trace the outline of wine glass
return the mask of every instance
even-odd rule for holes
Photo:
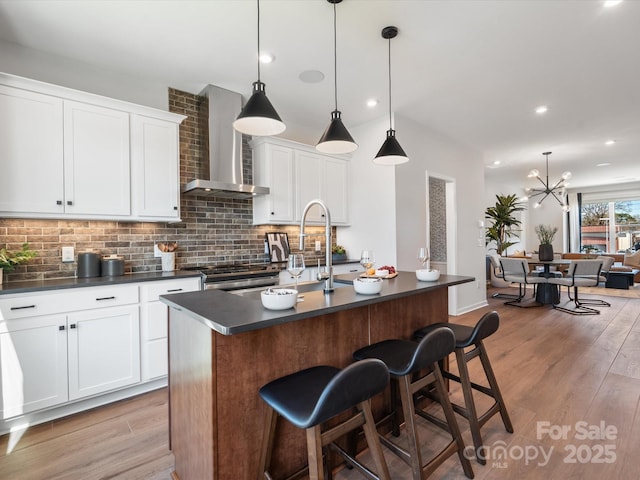
[[[304,258],[303,254],[296,253],[294,254],[290,254],[288,258],[287,270],[295,279],[295,289],[297,290],[298,283],[298,279],[302,273],[305,269]]]
[[[422,264],[424,270],[426,267],[426,265],[429,259],[430,259],[429,255],[429,251],[427,247],[420,247],[418,251],[417,257]]]
[[[364,250],[361,252],[360,263],[364,268],[365,270],[365,273],[374,265],[375,261],[374,252],[371,250]]]

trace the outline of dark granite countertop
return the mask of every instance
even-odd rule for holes
[[[72,288],[111,285],[181,278],[196,277],[200,276],[200,272],[176,270],[172,272],[164,272],[160,271],[154,272],[131,273],[120,276],[104,277],[78,278],[66,278],[28,281],[4,282],[0,287],[0,295],[6,294],[27,293],[42,291]]]
[[[310,282],[299,285],[299,291],[304,294],[304,300],[291,309],[276,311],[265,309],[261,304],[260,292],[263,288],[234,293],[215,290],[166,295],[161,296],[160,300],[171,307],[186,313],[215,331],[225,335],[231,335],[334,312],[409,296],[429,290],[439,289],[474,281],[474,277],[463,276],[441,275],[437,282],[422,282],[417,280],[414,272],[399,272],[398,276],[392,279],[385,279],[381,293],[374,295],[362,295],[355,292],[352,286],[353,279],[359,274],[354,273],[335,275],[335,292],[325,295],[322,290],[322,283]]]

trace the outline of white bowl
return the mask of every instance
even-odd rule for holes
[[[271,288],[261,292],[261,299],[264,307],[271,310],[285,310],[294,307],[297,301],[298,295],[298,291],[294,289],[276,288]]]
[[[385,269],[380,269],[382,270],[376,270],[375,272],[375,276],[381,277],[389,275],[389,271]]]
[[[440,275],[440,271],[438,270],[418,269],[420,270],[416,270],[416,276],[419,281],[426,281],[430,282],[439,280]]]
[[[354,288],[357,293],[371,295],[380,293],[382,288],[383,280],[379,278],[361,278],[359,277],[354,280],[353,285]]]

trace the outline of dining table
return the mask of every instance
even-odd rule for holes
[[[541,283],[537,285],[535,299],[539,304],[558,304],[560,301],[560,293],[559,286],[549,283]],[[543,266],[543,270],[538,272],[538,275],[547,278],[551,278],[557,275],[557,271],[552,271],[550,267],[554,266],[558,267],[561,272],[563,266],[568,266],[572,260],[568,259],[557,258],[548,261],[544,261],[534,258],[528,258],[527,261],[530,267]]]

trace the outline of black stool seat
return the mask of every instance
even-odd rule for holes
[[[452,403],[453,410],[466,418],[469,422],[477,460],[481,464],[486,464],[486,459],[482,453],[483,444],[480,429],[494,414],[500,413],[505,428],[509,433],[513,433],[513,428],[487,353],[484,345],[483,340],[497,331],[499,327],[499,317],[497,312],[493,311],[484,315],[474,327],[448,323],[439,323],[430,325],[415,331],[413,336],[414,340],[420,340],[442,325],[446,325],[453,331],[455,338],[455,354],[460,376],[455,375],[448,371],[443,371],[443,376],[461,384],[465,402],[464,406]],[[489,387],[472,382],[468,370],[467,363],[475,357],[479,357],[481,361]],[[477,413],[472,390],[477,390],[494,399],[493,405],[481,415]],[[428,391],[421,391],[428,397],[440,402],[440,396]],[[471,350],[465,351],[465,348],[475,346]]]
[[[305,429],[319,424],[360,403],[383,391],[389,383],[389,373],[384,363],[380,361],[366,361],[352,364],[343,370],[330,366],[316,366],[275,380],[262,387],[258,392],[264,401],[282,416],[298,428]]]
[[[473,327],[463,325],[440,322],[422,328],[414,332],[413,337],[416,341],[421,340],[427,333],[439,327],[444,326],[448,327],[453,331],[455,339],[455,348],[465,348],[491,335],[497,331],[499,324],[498,317],[491,316],[484,322],[479,322]]]
[[[348,464],[356,468],[368,478],[389,480],[390,476],[383,456],[371,410],[369,399],[385,389],[389,381],[389,374],[386,365],[380,360],[370,359],[351,364],[342,370],[331,366],[315,366],[277,379],[265,385],[259,390],[259,394],[269,407],[266,412],[258,478],[273,478],[269,470],[275,437],[276,425],[279,414],[297,427],[306,430],[309,478],[313,480],[331,478],[331,468],[328,455],[323,455],[323,448],[328,446],[344,457]],[[336,439],[362,426],[378,475],[360,463],[351,455],[334,443]],[[355,407],[357,411],[348,418],[324,431],[320,428],[324,422]],[[328,462],[326,476],[323,458]]]
[[[386,340],[357,350],[353,355],[356,360],[372,358],[380,359],[387,365],[390,374],[400,391],[400,402],[397,401],[396,389],[392,389],[392,403],[395,410],[391,413],[395,436],[399,435],[398,424],[398,403],[401,403],[408,439],[408,451],[382,435],[381,442],[411,466],[413,480],[421,480],[429,475],[450,456],[457,452],[466,477],[473,478],[473,472],[469,461],[464,455],[465,446],[448,397],[442,374],[438,363],[455,349],[454,333],[445,325],[432,330],[422,338],[420,342],[397,339]],[[447,422],[444,426],[440,423],[434,422],[452,434],[452,440],[446,447],[426,464],[422,462],[419,440],[416,425],[416,414],[423,416],[420,410],[416,411],[413,395],[425,386],[434,384],[443,401],[441,403]]]

